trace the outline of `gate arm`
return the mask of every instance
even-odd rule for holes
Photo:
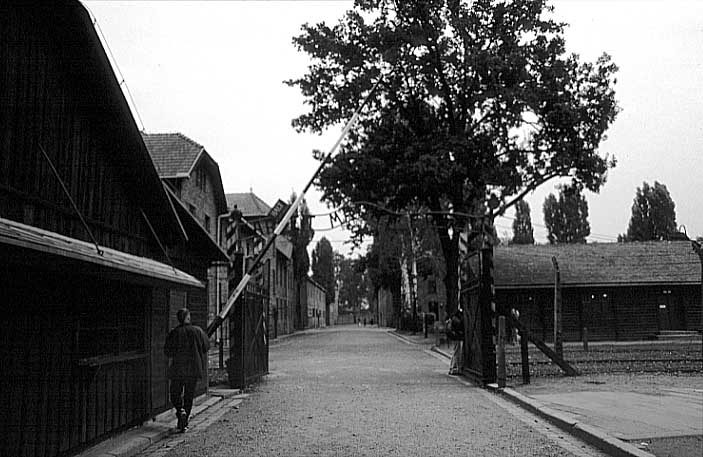
[[[510,324],[520,332],[521,338],[526,338],[536,346],[555,363],[562,369],[567,376],[578,376],[580,373],[573,367],[549,347],[541,340],[532,334],[523,323],[509,313],[506,317]]]
[[[255,270],[258,268],[265,254],[275,240],[277,236],[281,234],[302,201],[306,193],[313,183],[316,178],[330,160],[335,151],[347,134],[355,124],[363,108],[381,83],[383,77],[380,77],[345,126],[336,142],[323,159],[318,168],[276,227],[274,231],[268,239],[266,243],[248,269],[233,292],[228,299],[224,308],[208,326],[207,331],[208,336],[212,336],[226,318],[235,302],[246,286]]]

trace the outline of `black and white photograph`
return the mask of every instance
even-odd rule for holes
[[[703,1],[683,0],[0,0],[0,393],[0,457],[347,457],[491,456],[496,457],[703,457]]]

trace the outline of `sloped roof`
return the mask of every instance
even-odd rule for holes
[[[43,255],[58,256],[68,262],[75,262],[66,264],[67,268],[77,269],[79,264],[90,264],[87,270],[96,275],[105,275],[105,272],[114,271],[118,272],[121,279],[130,278],[136,278],[141,281],[146,277],[159,281],[188,288],[204,288],[204,284],[191,275],[166,264],[147,258],[141,257],[106,247],[100,246],[102,253],[98,253],[94,244],[31,226],[0,218],[0,245],[7,246],[12,246],[17,249],[16,255],[24,260],[31,257],[33,253],[39,252]],[[9,259],[14,256],[5,252]]]
[[[227,212],[227,206],[219,166],[203,146],[181,133],[141,133],[145,144],[159,173],[160,178],[164,179],[175,178],[188,178],[197,164],[201,161],[211,174],[218,214],[223,214]]]
[[[258,217],[268,215],[272,208],[252,192],[246,193],[232,193],[226,194],[227,205],[230,212],[236,206],[245,218]]]
[[[554,280],[554,269],[551,256],[557,257],[562,284],[566,286],[613,286],[659,284],[701,284],[701,269],[700,260],[693,250],[690,241],[661,241],[654,242],[567,244],[559,245],[517,245],[496,247],[494,255],[494,281],[496,288],[538,287],[553,286]]]
[[[203,151],[204,147],[181,133],[142,133],[142,136],[161,178],[165,178],[188,177],[193,166],[196,160]]]
[[[90,17],[84,6],[78,0],[65,0],[48,2],[13,0],[2,5],[30,14],[39,27],[44,28],[48,37],[62,54],[62,63],[66,75],[83,93],[82,100],[98,131],[104,135],[104,140],[112,143],[115,163],[123,164],[120,178],[126,182],[131,198],[141,206],[158,234],[164,241],[175,242],[183,239],[184,235],[179,229],[176,215],[169,203],[156,170],[145,146],[122,90]]]
[[[199,251],[213,261],[225,261],[229,260],[226,252],[221,248],[207,231],[195,217],[188,210],[183,203],[166,184],[164,186],[178,215],[179,219],[182,223],[188,236],[188,243],[198,243],[198,246],[205,247]]]

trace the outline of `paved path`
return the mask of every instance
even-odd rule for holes
[[[613,436],[627,441],[642,440],[646,438],[703,435],[703,392],[692,389],[672,389],[667,395],[657,395],[628,392],[583,391],[558,394],[531,395],[536,399],[553,408],[570,414],[579,420],[588,422],[610,431]]]
[[[447,362],[418,346],[407,344],[385,331],[370,328],[342,327],[317,332],[279,342],[271,348],[270,373],[236,409],[230,409],[208,427],[195,427],[188,433],[153,448],[143,455],[276,456],[424,456],[447,455],[521,456],[603,456],[600,452],[561,432],[496,395],[471,386],[459,378],[447,376]]]

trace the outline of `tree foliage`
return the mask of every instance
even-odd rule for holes
[[[286,82],[301,89],[310,110],[292,121],[297,129],[319,132],[348,120],[377,80],[382,82],[359,117],[359,124],[317,180],[325,199],[335,205],[356,201],[370,201],[395,211],[417,206],[431,213],[446,263],[447,305],[450,311],[456,308],[459,228],[466,226],[466,213],[479,217],[487,213],[486,200],[498,201],[488,219],[503,212],[536,187],[557,176],[568,176],[592,191],[598,191],[615,161],[599,154],[598,147],[618,111],[613,88],[616,67],[606,54],[591,64],[565,52],[564,25],[549,18],[546,0],[479,1],[435,0],[404,2],[389,0],[356,0],[352,9],[335,26],[304,24],[301,35],[293,39],[294,44],[313,59],[306,75]],[[352,227],[358,235],[366,232],[371,208],[347,205],[346,210],[358,222]],[[476,228],[478,218],[470,219]]]
[[[545,226],[548,232],[547,238],[551,244],[562,243],[586,243],[586,238],[590,233],[590,225],[588,221],[588,204],[579,186],[559,186],[559,195],[558,200],[551,192],[546,198],[543,206]]]
[[[534,244],[533,228],[531,222],[530,208],[528,203],[522,199],[515,205],[515,218],[513,222],[513,233],[512,244]]]
[[[355,258],[341,257],[339,264],[339,274],[337,282],[339,289],[339,300],[340,308],[350,311],[360,311],[365,303],[371,304],[371,285],[365,268],[366,263],[364,258]]]
[[[334,302],[335,294],[335,281],[334,258],[334,253],[330,242],[323,236],[317,243],[312,253],[312,278],[326,289],[326,304],[330,304]]]
[[[642,188],[637,188],[632,208],[632,214],[624,241],[639,241],[662,240],[668,239],[677,232],[675,205],[665,185],[655,181],[654,186],[650,186],[647,182],[643,182]]]

